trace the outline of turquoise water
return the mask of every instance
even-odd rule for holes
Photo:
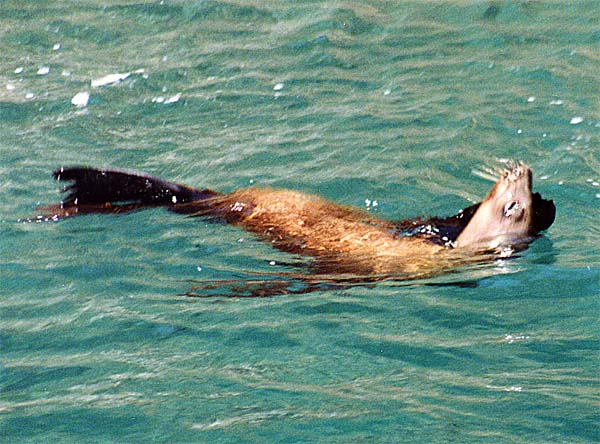
[[[315,442],[332,443],[598,443],[599,404],[600,183],[600,15],[597,2],[381,2],[103,1],[38,1],[0,1],[0,442],[121,443],[154,442],[217,443]],[[60,187],[49,174],[60,165],[82,164],[137,169],[191,185],[228,191],[251,184],[293,188],[364,208],[393,219],[423,215],[449,215],[484,196],[491,185],[479,172],[503,158],[521,158],[534,169],[534,188],[557,203],[557,220],[546,235],[518,258],[427,281],[306,289],[287,275],[302,270],[301,259],[277,251],[235,228],[155,210],[116,216],[89,216],[53,223],[22,223],[38,206],[58,201]],[[267,298],[247,298],[272,284],[284,282],[291,293]],[[88,106],[76,107],[70,101],[81,91],[89,94]],[[119,72],[122,81],[92,87]],[[207,298],[185,298],[190,291]]]

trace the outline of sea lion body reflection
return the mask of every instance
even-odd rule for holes
[[[294,191],[263,188],[247,188],[224,194],[209,190],[195,189],[136,172],[97,169],[85,167],[62,168],[54,173],[59,181],[75,181],[67,190],[69,194],[61,204],[45,208],[53,219],[89,213],[116,213],[154,206],[164,206],[175,212],[194,216],[215,217],[241,227],[267,241],[280,250],[313,258],[314,272],[330,274],[352,274],[362,276],[395,276],[399,278],[416,278],[440,273],[460,265],[496,258],[504,252],[525,248],[538,234],[554,223],[555,204],[532,192],[532,172],[524,163],[509,164],[482,203],[471,206],[452,217],[410,220],[398,223],[378,218],[362,210],[333,203],[319,197]]]

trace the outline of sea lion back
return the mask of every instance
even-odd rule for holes
[[[224,196],[221,211],[226,210],[239,215],[225,217],[231,222],[269,241],[280,250],[316,258],[320,265],[339,272],[353,272],[361,274],[398,272],[413,271],[423,267],[422,260],[431,261],[430,257],[444,248],[422,238],[414,237],[398,237],[392,222],[376,218],[363,210],[335,204],[319,197],[294,191],[252,188],[235,191]]]

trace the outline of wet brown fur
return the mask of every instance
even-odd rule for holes
[[[427,237],[409,236],[398,236],[395,223],[377,218],[366,212],[355,208],[338,205],[316,196],[293,191],[264,188],[247,188],[212,199],[209,211],[203,209],[194,215],[220,214],[230,223],[239,226],[263,239],[271,242],[274,247],[287,252],[315,258],[315,267],[319,274],[352,274],[364,276],[393,276],[397,278],[412,278],[429,276],[466,263],[483,260],[464,251],[446,247],[429,241]]]
[[[523,163],[512,163],[502,174],[454,245],[461,248],[448,248],[418,236],[403,237],[398,235],[392,222],[373,217],[370,213],[354,208],[338,205],[318,197],[293,191],[255,188],[244,189],[216,198],[210,211],[218,207],[221,214],[225,214],[228,221],[269,241],[277,248],[289,252],[317,258],[321,271],[334,269],[337,273],[357,273],[363,275],[404,275],[412,277],[434,274],[461,264],[483,261],[484,257],[501,252],[507,255],[508,248],[532,234],[532,215],[531,170]],[[519,201],[520,217],[504,217],[504,207],[515,200]]]

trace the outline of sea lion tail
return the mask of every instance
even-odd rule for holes
[[[63,167],[53,172],[53,176],[60,181],[73,181],[74,183],[63,190],[70,192],[62,202],[69,205],[75,204],[134,203],[150,205],[170,205],[198,200],[202,200],[217,194],[210,190],[198,190],[187,186],[169,182],[154,176],[133,171],[110,169],[100,169],[88,167]]]
[[[166,181],[157,177],[133,171],[75,166],[77,167],[63,167],[53,172],[55,179],[62,182],[74,182],[62,191],[68,193],[66,197],[60,204],[44,208],[56,214],[51,217],[65,217],[78,214],[101,213],[120,213],[148,207],[165,206],[174,211],[184,213],[190,212],[190,203],[197,203],[217,197],[219,193],[206,189],[199,190],[183,185]],[[197,209],[198,205],[194,205],[193,208]]]

